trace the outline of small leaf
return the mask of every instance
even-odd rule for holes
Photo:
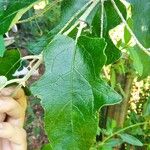
[[[124,32],[124,38],[125,44],[128,44],[131,39],[132,36],[131,35],[125,25]],[[128,18],[127,22],[130,27],[132,27],[132,19],[130,18]]]
[[[150,55],[149,55],[142,50],[137,46],[135,46],[133,47],[127,48],[128,52],[129,51],[131,59],[133,60],[133,65],[135,69],[138,73],[140,77],[140,79],[143,79],[150,75]]]
[[[122,140],[121,139],[113,138],[111,139],[107,142],[105,144],[106,146],[110,146],[112,148],[118,146],[122,144]]]
[[[104,145],[102,146],[101,146],[97,149],[100,150],[112,150],[112,147],[110,146]]]
[[[4,76],[0,76],[0,86],[1,88],[4,84],[5,86],[6,81],[7,83],[7,78]]]
[[[0,12],[0,21],[1,19],[0,25],[1,29],[0,27],[0,34],[2,35],[7,32],[10,28],[14,26],[21,17],[26,11],[30,9],[37,0],[22,0],[21,2],[19,1],[12,1],[14,0],[10,1],[10,0],[7,3],[6,8],[5,10],[3,6],[3,8]],[[6,3],[1,4],[3,5]]]
[[[20,52],[18,50],[12,49],[13,50],[9,50],[5,51],[4,55],[1,59],[0,57],[0,76],[6,76],[9,81],[11,79],[14,78],[13,75],[18,68],[19,68],[20,64]]]
[[[149,118],[150,120],[150,96],[144,105],[143,110],[143,115],[145,118]]]
[[[142,146],[144,145],[140,142],[142,141],[140,141],[135,137],[131,135],[124,133],[125,134],[121,134],[119,135],[123,141],[129,144],[137,146]]]

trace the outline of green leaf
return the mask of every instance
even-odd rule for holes
[[[118,50],[111,40],[109,35],[109,31],[114,28],[122,22],[116,11],[113,6],[110,0],[104,2],[104,7],[105,11],[104,16],[104,37],[106,38],[107,46],[106,50],[107,60],[107,64],[108,64],[112,63],[116,61],[121,57],[121,53],[120,50]],[[99,37],[101,29],[100,30],[101,20],[100,18],[101,14],[101,10],[99,10],[96,15],[93,21],[93,25],[92,23],[93,29],[93,35]],[[126,9],[125,7],[120,0],[115,0],[116,3],[118,7],[122,13],[124,17],[125,19],[126,17]]]
[[[2,35],[0,35],[0,57],[3,57],[5,50],[4,39]]]
[[[150,120],[150,96],[144,105],[143,108],[143,115],[145,118],[149,118]]]
[[[133,65],[135,69],[138,73],[140,75],[140,79],[146,78],[146,77],[150,75],[150,55],[149,55],[142,50],[137,46],[132,47],[128,48],[130,55],[130,56],[133,61]]]
[[[6,6],[6,9],[3,9],[3,12],[1,9],[0,14],[0,21],[1,19],[0,26],[1,26],[0,30],[0,34],[2,35],[8,31],[12,26],[13,28],[13,25],[17,23],[17,22],[25,12],[29,10],[37,0],[22,0],[21,2],[19,1],[15,1],[11,0],[13,1],[9,1]]]
[[[14,50],[9,50],[5,51],[4,56],[3,58],[0,58],[0,76],[6,76],[9,81],[11,79],[15,77],[12,76],[19,67],[20,65],[20,52],[18,50],[12,49]]]
[[[94,142],[98,127],[98,120],[96,111],[97,109],[93,107],[100,107],[106,103],[108,99],[105,100],[103,94],[107,93],[106,97],[109,98],[109,89],[105,83],[99,78],[99,73],[102,66],[105,62],[105,58],[104,51],[106,44],[104,40],[98,38],[94,39],[86,37],[80,37],[78,44],[72,39],[63,35],[57,35],[51,42],[44,51],[44,58],[46,70],[42,78],[36,83],[32,85],[31,90],[34,95],[41,98],[42,104],[45,110],[45,128],[52,145],[52,149],[71,149],[74,147],[77,149],[89,149]],[[111,104],[115,101],[119,102],[117,93],[113,93],[114,94],[109,101]],[[82,43],[87,42],[87,47]],[[112,91],[110,92],[112,95]]]
[[[42,79],[35,84],[31,89],[33,93],[42,99],[42,103],[45,109],[45,120],[46,130],[51,141],[53,149],[70,149],[75,146],[78,149],[84,148],[87,149],[90,147],[94,140],[96,134],[97,128],[97,121],[96,117],[93,112],[94,106],[94,100],[90,84],[86,80],[78,71],[78,65],[79,61],[75,60],[80,58],[80,61],[83,61],[80,53],[80,49],[76,47],[75,42],[68,37],[60,35],[54,38],[54,39],[44,52],[44,57],[46,68],[46,72]],[[75,51],[79,56],[79,58],[74,57]],[[91,128],[87,127],[91,126]]]
[[[121,139],[114,138],[110,139],[107,143],[106,141],[105,146],[109,146],[109,147],[113,148],[122,144],[122,140]]]
[[[132,28],[135,34],[138,39],[144,46],[144,47],[149,48],[150,46],[150,17],[149,18],[150,14],[150,1],[148,0],[126,0],[131,3],[132,8],[131,12],[132,10],[132,16],[133,24]]]
[[[128,44],[130,41],[132,37],[127,28],[126,27],[125,25],[124,32],[124,38],[125,44]],[[127,22],[130,27],[134,26],[132,24],[133,22],[131,18],[128,18]]]
[[[124,133],[125,134],[121,134],[119,135],[123,141],[129,144],[137,146],[143,146],[143,144],[135,137],[131,135]]]
[[[47,144],[43,145],[44,146],[40,149],[43,150],[52,150],[52,148],[50,144]]]
[[[112,148],[113,147],[104,145],[102,146],[101,146],[97,149],[100,150],[112,150]]]

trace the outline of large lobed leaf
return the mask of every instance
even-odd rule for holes
[[[123,133],[119,135],[123,141],[132,145],[138,146],[142,146],[144,145],[140,142],[142,141],[140,141],[135,137],[131,135],[124,133]]]
[[[46,69],[45,73],[41,79],[36,83],[32,85],[31,90],[34,95],[42,99],[42,104],[45,110],[45,128],[51,144],[52,149],[67,149],[65,150],[74,149],[89,149],[94,142],[98,126],[98,120],[97,113],[98,109],[104,105],[107,105],[117,103],[120,101],[121,97],[116,93],[105,83],[100,79],[99,74],[102,67],[106,61],[106,57],[104,53],[106,45],[104,39],[84,37],[80,37],[77,45],[74,40],[70,38],[63,35],[57,35],[51,42],[44,51],[44,58]],[[50,149],[49,145],[43,149]]]

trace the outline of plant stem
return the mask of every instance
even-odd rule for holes
[[[27,73],[25,77],[23,78],[24,82],[26,82],[37,68],[40,66],[43,61],[43,55],[42,54],[38,55],[40,56],[39,60],[38,60],[28,73]]]
[[[76,21],[74,25],[69,28],[65,33],[62,34],[67,35],[71,32],[71,31],[81,23],[81,21],[84,22],[86,22],[87,17],[89,16],[91,12],[96,6],[100,1],[101,0],[97,0],[93,1],[93,2],[83,14],[78,20],[79,21]],[[81,27],[80,28],[81,30]]]
[[[76,40],[75,40],[77,44],[77,41],[81,34],[83,29],[87,26],[85,22],[81,21],[80,22],[80,26],[78,27],[78,31],[76,36]]]
[[[100,37],[103,38],[103,34],[104,26],[104,0],[101,0],[101,28]]]
[[[100,145],[104,145],[107,141],[116,135],[122,132],[131,128],[138,127],[136,126],[144,125],[148,123],[148,121],[144,121],[146,122],[137,123],[126,127],[118,131],[117,131],[111,135],[106,138],[101,144],[100,142]]]
[[[22,57],[21,60],[25,60],[36,59],[41,59],[41,54],[39,55],[31,55]]]
[[[122,91],[124,92],[123,95],[123,99],[121,103],[122,104],[120,104],[117,106],[116,107],[118,111],[116,115],[117,117],[118,126],[121,127],[123,127],[127,114],[128,106],[129,108],[129,103],[128,103],[130,99],[132,86],[134,78],[134,75],[131,73],[127,73],[129,74],[126,74],[125,78],[124,85],[123,85],[121,86],[121,83],[120,86],[121,88],[123,86],[123,87]]]
[[[74,23],[67,31],[62,34],[64,35],[68,35],[72,30],[78,26],[79,22],[80,21],[78,21]]]
[[[117,87],[123,97],[126,98],[126,94],[122,88],[120,82],[119,84],[118,82]]]
[[[123,16],[116,4],[114,0],[111,0],[112,3],[115,9],[122,21],[125,25],[127,29],[131,35],[132,36],[139,47],[140,48],[147,54],[150,56],[150,54],[148,50],[140,43],[136,36],[133,32],[132,29],[131,29],[126,21]]]

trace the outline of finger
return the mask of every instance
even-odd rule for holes
[[[7,87],[3,89],[0,92],[1,95],[3,95],[3,96],[10,96],[14,94],[14,97],[18,99],[24,95],[25,95],[23,90],[22,90],[22,88],[18,88],[17,86],[11,86],[11,87]],[[14,94],[15,93],[15,94]]]
[[[6,122],[2,122],[4,123],[0,123],[0,138],[7,140],[9,140],[11,143],[11,147],[12,145],[13,149],[18,150],[26,150],[26,133],[24,129],[15,127],[16,126],[13,126],[10,124]]]
[[[20,118],[23,114],[23,112],[20,105],[12,98],[8,97],[0,97],[0,113],[5,113],[10,116],[14,118]]]
[[[3,122],[5,119],[6,118],[6,114],[4,113],[2,114],[0,114],[0,122]]]
[[[8,116],[8,120],[6,121],[8,121],[17,126],[23,127],[22,126],[24,122],[25,111],[22,108],[19,104],[19,103],[14,100],[13,98],[7,97],[0,97],[0,114],[6,113]]]
[[[27,104],[26,96],[22,88],[18,88],[15,86],[10,86],[12,87],[5,88],[0,91],[0,95],[5,96],[7,96],[8,97],[13,95],[13,98],[21,105],[24,110],[26,110]]]

